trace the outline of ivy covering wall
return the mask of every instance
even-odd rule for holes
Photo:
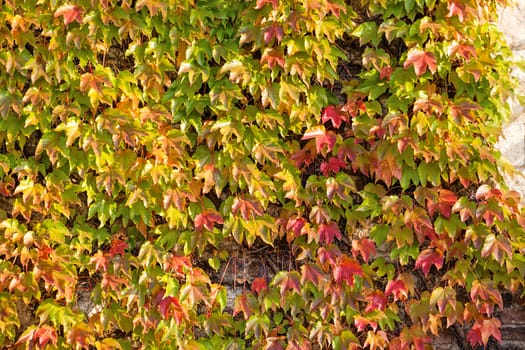
[[[501,338],[498,312],[506,306],[503,296],[523,295],[525,268],[525,224],[517,194],[506,190],[497,167],[505,168],[494,148],[503,122],[510,116],[506,101],[515,86],[509,76],[512,55],[492,23],[496,1],[388,0],[353,1],[331,0],[106,0],[94,1],[2,0],[0,12],[0,342],[1,348],[95,349],[424,349],[446,328],[467,330],[462,341],[476,347]],[[246,255],[255,260],[249,270]]]

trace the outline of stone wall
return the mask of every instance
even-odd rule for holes
[[[498,147],[504,157],[514,166],[517,171],[515,177],[507,176],[506,180],[508,185],[512,188],[520,192],[524,198],[521,204],[525,204],[525,107],[516,101],[511,101],[511,105],[513,114],[511,122],[503,129],[503,136],[498,143]],[[500,10],[499,17],[498,26],[505,36],[508,44],[517,58],[525,59],[525,0],[516,0],[514,5]],[[514,72],[520,83],[520,93],[525,95],[525,72],[516,69]]]

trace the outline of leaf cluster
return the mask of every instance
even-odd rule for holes
[[[493,1],[391,0],[350,1],[336,0],[232,0],[44,1],[0,1],[0,343],[3,347],[55,349],[174,349],[306,349],[315,348],[424,349],[448,327],[468,327],[467,340],[472,346],[486,345],[491,337],[501,341],[499,312],[504,306],[503,293],[523,294],[525,267],[525,222],[517,194],[505,188],[498,167],[503,165],[494,149],[501,125],[510,115],[507,99],[516,83],[510,79],[511,53],[491,22],[497,4]]]

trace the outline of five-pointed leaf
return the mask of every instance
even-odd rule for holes
[[[432,264],[439,270],[443,267],[443,262],[444,258],[442,253],[438,251],[435,251],[431,249],[426,249],[420,253],[416,261],[415,268],[421,268],[426,277],[430,271]]]
[[[423,75],[428,69],[433,73],[435,73],[437,68],[437,63],[436,59],[432,53],[426,52],[418,49],[414,49],[410,51],[404,64],[404,68],[407,68],[413,65],[416,75],[419,76]]]

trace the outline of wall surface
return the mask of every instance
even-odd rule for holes
[[[514,101],[511,102],[513,114],[512,120],[503,132],[503,136],[500,140],[498,146],[504,157],[514,166],[517,171],[516,176],[507,176],[507,183],[511,188],[520,192],[525,199],[525,107]],[[525,59],[525,0],[516,0],[514,6],[500,10],[498,25],[501,31],[505,34],[508,44],[517,58]],[[520,82],[520,93],[525,95],[525,72],[517,70],[514,73]]]

